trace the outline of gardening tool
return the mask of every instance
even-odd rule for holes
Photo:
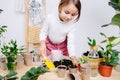
[[[44,62],[46,66],[50,69],[55,68],[55,66],[51,60],[50,60],[45,56],[43,56],[43,57],[45,61]]]

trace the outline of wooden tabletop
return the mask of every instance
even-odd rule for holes
[[[52,69],[54,70],[51,70],[51,72],[48,72],[44,74],[39,76],[38,80],[66,80],[66,78],[59,78],[56,73],[56,69]],[[120,72],[117,71],[113,69],[112,74],[112,76],[110,77],[104,77],[99,74],[98,73],[97,77],[90,77],[90,80],[120,80]],[[34,66],[26,66],[24,65],[21,69],[17,70],[19,79],[17,80],[20,80],[21,76],[23,76],[25,73],[26,72],[32,67],[36,67]],[[0,75],[4,76],[4,75],[8,73],[8,70],[1,70],[0,68]],[[79,80],[81,80],[80,78]]]

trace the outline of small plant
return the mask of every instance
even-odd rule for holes
[[[61,66],[64,61],[62,58],[60,61],[60,64]]]
[[[88,41],[88,45],[92,47],[95,46],[96,46],[96,40],[94,39],[89,38],[91,37],[87,37]]]
[[[48,69],[44,67],[40,67],[42,66],[36,68],[34,67],[33,67],[28,71],[25,73],[26,74],[22,76],[21,79],[22,80],[38,80],[39,75],[43,74],[48,71]]]
[[[17,63],[16,58],[17,60],[17,55],[23,51],[24,50],[23,46],[19,47],[18,46],[16,41],[12,40],[7,44],[3,44],[3,47],[1,48],[1,52],[6,56],[7,60],[7,64],[8,70],[15,70]]]
[[[7,74],[8,75],[2,76],[0,74],[0,80],[17,80],[19,78],[15,75],[17,75],[17,72],[11,71]]]
[[[1,26],[0,29],[0,37],[2,37],[4,32],[8,31],[7,30],[6,28],[8,27],[6,26]]]
[[[88,63],[88,57],[84,56],[85,57],[78,58],[80,64],[84,64]]]

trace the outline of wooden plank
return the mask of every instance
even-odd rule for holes
[[[28,53],[29,49],[29,39],[28,41],[29,37],[29,9],[28,8],[29,4],[29,0],[26,0],[26,49]]]

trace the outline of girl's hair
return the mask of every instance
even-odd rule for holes
[[[59,13],[61,11],[62,7],[63,7],[69,4],[69,2],[72,2],[78,10],[78,15],[76,19],[74,20],[78,21],[80,17],[81,11],[81,4],[80,0],[61,0],[59,6],[58,7]]]

